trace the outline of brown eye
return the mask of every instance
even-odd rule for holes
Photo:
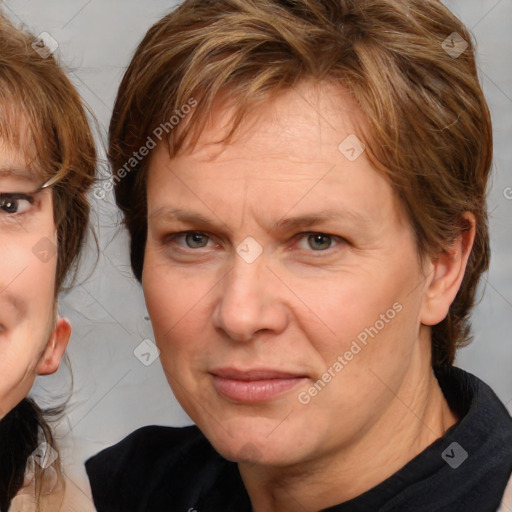
[[[16,194],[0,194],[0,211],[4,212],[7,214],[20,214],[24,213],[29,210],[34,201],[33,197],[23,194]]]

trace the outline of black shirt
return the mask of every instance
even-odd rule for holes
[[[496,512],[512,471],[512,419],[504,406],[489,387],[475,376],[453,367],[436,374],[447,401],[460,417],[460,421],[392,476],[356,498],[324,510],[330,512]],[[196,426],[177,428],[152,426],[139,429],[114,446],[104,450],[85,463],[97,512],[251,512],[251,505],[236,464],[225,459],[216,452]]]

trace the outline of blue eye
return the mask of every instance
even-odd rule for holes
[[[339,243],[335,239],[339,238],[323,233],[304,233],[296,246],[300,249],[311,250],[318,252],[321,251],[325,251],[331,248],[335,245]],[[307,246],[302,245],[304,240],[307,242]]]
[[[208,242],[209,238],[208,236],[202,233],[196,232],[189,232],[185,234],[185,240],[188,247],[193,248],[200,248],[205,247]]]
[[[28,195],[19,193],[0,193],[0,211],[5,213],[9,215],[13,215],[22,214],[29,210],[31,206],[34,202],[34,198]]]
[[[175,242],[179,246],[191,249],[197,249],[206,247],[210,239],[211,238],[202,232],[192,231],[176,233],[169,237],[169,241]]]
[[[326,252],[345,242],[342,237],[316,232],[310,232],[297,235],[298,241],[295,248],[307,251],[320,252]],[[186,250],[191,249],[213,248],[217,245],[212,241],[210,236],[201,231],[187,231],[171,234],[166,237],[165,245],[173,244]]]

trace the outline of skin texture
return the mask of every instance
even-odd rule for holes
[[[148,171],[148,234],[143,275],[144,292],[166,376],[180,404],[222,455],[237,462],[255,511],[318,510],[353,498],[389,477],[458,421],[446,402],[431,369],[430,326],[442,321],[460,285],[474,237],[474,219],[467,213],[473,227],[444,254],[420,267],[412,229],[388,182],[370,164],[365,153],[351,162],[337,148],[348,135],[354,133],[361,114],[348,94],[331,86],[308,83],[258,109],[259,118],[247,119],[240,133],[228,147],[214,144],[230,118],[230,111],[219,104],[197,147],[170,160],[165,144],[154,149]],[[273,398],[255,403],[229,399],[217,390],[212,373],[224,366],[244,371],[270,368],[303,377],[293,388]],[[348,349],[361,332],[375,324],[396,303],[401,309],[305,406],[298,400]],[[318,217],[327,210],[342,215],[341,219],[275,227],[276,222],[304,215]],[[250,235],[264,249],[261,255],[249,264],[235,250]],[[170,208],[200,214],[209,221],[184,221],[166,213]],[[368,217],[363,225],[342,212],[349,210]],[[175,234],[196,230],[204,235],[194,238]],[[311,233],[331,235],[317,243]]]
[[[19,403],[29,392],[37,375],[51,374],[57,370],[70,336],[71,328],[68,320],[62,318],[57,321],[55,303],[55,287],[57,254],[47,261],[33,253],[33,247],[43,239],[48,239],[56,248],[57,234],[54,222],[51,190],[47,189],[32,196],[34,200],[33,204],[24,199],[16,201],[17,206],[12,209],[5,204],[0,210],[0,249],[1,253],[0,282],[0,419]],[[0,194],[15,193],[31,194],[43,184],[40,176],[17,150],[0,141]],[[29,179],[5,174],[8,169],[22,170],[29,173]]]

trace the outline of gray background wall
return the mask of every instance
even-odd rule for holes
[[[66,417],[58,426],[66,472],[74,484],[85,493],[89,492],[82,466],[83,460],[103,448],[116,442],[138,427],[149,424],[184,425],[191,422],[175,400],[163,376],[158,360],[145,367],[132,353],[143,340],[153,338],[141,290],[131,274],[128,257],[127,237],[119,226],[119,218],[110,195],[104,200],[93,199],[94,210],[93,223],[100,240],[99,262],[92,272],[84,272],[73,290],[60,299],[61,314],[72,320],[73,334],[68,352],[73,370],[74,386]],[[468,25],[477,41],[480,77],[493,115],[495,138],[494,181],[489,201],[493,258],[491,268],[483,283],[483,300],[474,313],[475,342],[459,353],[457,364],[475,374],[491,385],[512,412],[512,71],[512,0],[446,0],[446,4]],[[104,139],[118,84],[137,44],[150,26],[172,8],[176,2],[159,0],[140,1],[92,0],[6,0],[3,8],[16,23],[22,23],[34,33],[48,32],[59,44],[57,55],[69,69],[70,76],[99,120],[100,137]],[[38,380],[33,393],[41,397],[65,395],[71,382],[69,373],[64,366],[56,375]],[[91,247],[85,269],[92,269],[95,252]]]

